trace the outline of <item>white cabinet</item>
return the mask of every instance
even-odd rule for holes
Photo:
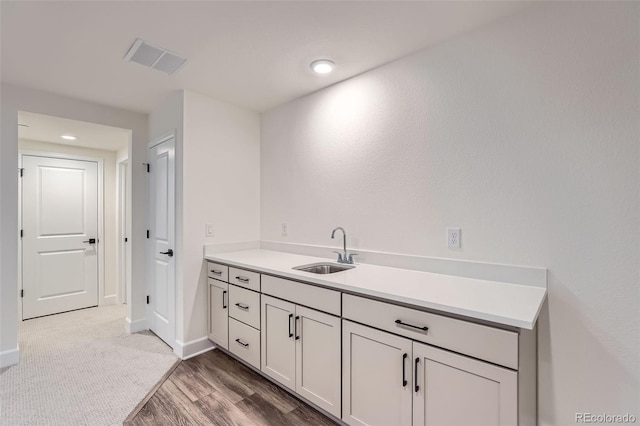
[[[343,320],[343,389],[342,420],[351,425],[412,426],[412,340]]]
[[[228,349],[228,284],[224,282],[209,278],[208,281],[208,303],[209,307],[208,330],[208,337],[218,345],[223,348]]]
[[[331,414],[340,417],[341,370],[340,343],[341,335],[340,318],[288,302],[263,295],[262,300],[262,371],[271,377]]]
[[[262,320],[261,324],[262,330],[262,356],[261,371],[290,389],[295,391],[295,338],[294,334],[295,320],[295,304],[270,297],[263,294],[261,310]]]
[[[419,343],[414,342],[413,347],[414,377],[418,380],[414,383],[413,424],[417,426],[435,425],[442,426],[505,426],[518,424],[517,399],[517,372]]]
[[[480,361],[347,321],[343,321],[343,422],[354,425],[474,426],[505,426],[518,424],[517,401],[517,372]]]

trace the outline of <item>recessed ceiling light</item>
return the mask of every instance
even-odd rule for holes
[[[335,68],[335,64],[333,61],[326,59],[322,59],[314,61],[310,64],[311,69],[315,72],[321,74],[326,74],[332,72]]]
[[[75,136],[67,135],[62,135],[61,137],[66,140],[76,140],[77,138]]]

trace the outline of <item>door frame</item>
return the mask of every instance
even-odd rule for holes
[[[118,282],[116,291],[117,295],[117,300],[119,304],[128,304],[127,295],[127,284],[129,275],[127,267],[130,261],[131,252],[129,243],[124,241],[125,238],[129,238],[128,234],[129,224],[127,212],[128,208],[128,193],[130,188],[129,183],[128,171],[129,167],[129,159],[127,158],[117,163],[117,223],[118,240],[117,247]]]
[[[177,249],[178,236],[177,217],[178,209],[174,207],[174,251],[176,252],[174,260],[175,263],[174,268],[173,287],[174,297],[172,309],[173,309],[173,335],[171,343],[166,342],[175,352],[178,347],[177,326],[178,321],[177,318],[178,307],[176,303],[178,299],[177,295],[178,287],[177,283],[178,259],[182,257]],[[178,198],[177,171],[178,160],[177,151],[178,145],[177,141],[176,130],[174,129],[157,138],[150,140],[147,145],[145,167],[149,167],[149,152],[152,148],[169,140],[173,139],[174,143],[174,206]],[[150,239],[147,239],[146,244],[147,261],[146,270],[146,294],[149,295],[150,291],[151,281],[154,256],[154,249]],[[151,209],[150,198],[151,190],[149,180],[149,173],[147,173],[146,182],[146,211],[147,229],[150,229],[151,220]],[[151,304],[145,304],[145,319],[147,324],[147,328],[151,331],[149,318],[152,313]]]
[[[102,243],[96,244],[96,248],[98,257],[98,306],[105,306],[104,299],[105,290],[104,285],[105,262],[103,246],[104,242],[104,164],[104,160],[98,157],[84,156],[44,151],[24,150],[19,150],[19,155],[18,166],[20,170],[23,168],[23,159],[24,155],[58,159],[86,161],[96,162],[98,167],[97,185],[98,211],[98,220],[97,239]],[[23,288],[23,255],[22,238],[18,237],[18,317],[19,321],[23,321],[23,315],[21,291]],[[22,179],[18,178],[18,217],[19,231],[23,226],[23,216]]]

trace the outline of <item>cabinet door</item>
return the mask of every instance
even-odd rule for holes
[[[296,392],[303,397],[337,417],[341,417],[341,323],[340,318],[297,305],[295,319],[297,323],[295,339],[296,339]]]
[[[412,424],[412,344],[411,340],[347,321],[343,319],[343,378],[342,382],[343,390],[342,420],[351,425],[408,426]]]
[[[218,345],[223,348],[228,349],[228,284],[213,279],[209,279],[209,314],[208,337]]]
[[[295,390],[295,304],[263,295],[261,314],[262,321],[261,348],[262,353],[261,360],[261,371],[292,390]]]
[[[415,426],[478,426],[517,425],[517,372],[426,345],[414,342],[413,347],[414,376],[418,379],[414,386],[413,417]]]

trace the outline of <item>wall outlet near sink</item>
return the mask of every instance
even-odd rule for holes
[[[281,236],[285,236],[284,237],[288,236],[288,225],[286,222],[282,222],[284,223],[281,223]]]
[[[453,249],[459,249],[461,246],[461,241],[460,243],[461,235],[461,228],[447,228],[447,244],[448,248]]]

